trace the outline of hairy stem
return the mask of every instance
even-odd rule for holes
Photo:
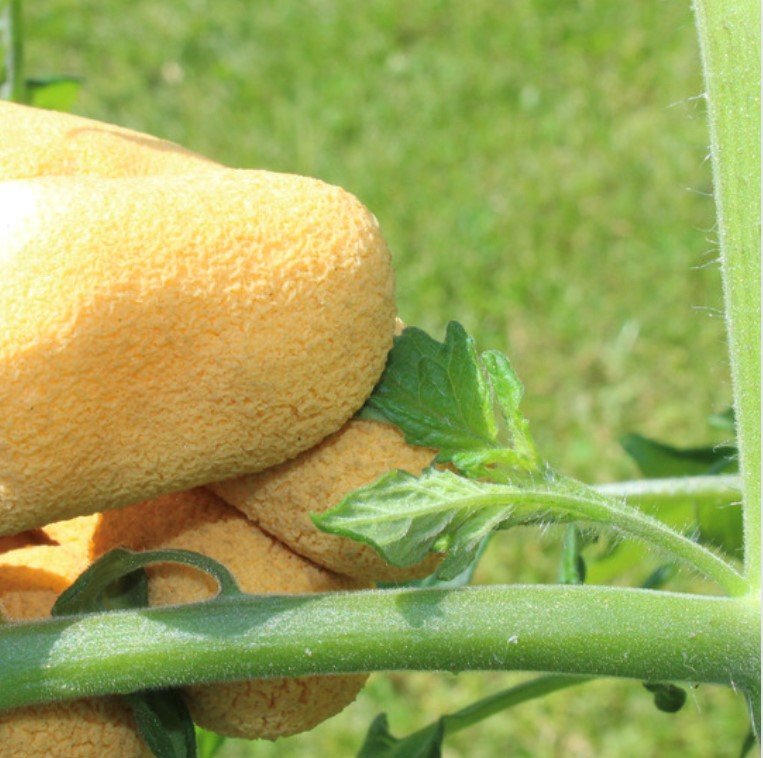
[[[745,573],[752,585],[760,587],[760,550],[761,460],[760,437],[761,397],[760,353],[761,330],[760,269],[760,5],[758,0],[694,0],[707,94],[714,184],[726,308],[726,316],[742,476],[745,537]]]
[[[220,597],[201,604],[74,616],[0,627],[0,659],[3,663],[0,709],[53,700],[219,680],[385,670],[512,670],[545,671],[578,675],[628,677],[644,680],[705,682],[731,685],[746,691],[759,687],[760,659],[759,604],[741,600],[607,587],[555,586],[494,586],[449,590],[389,590],[303,596],[259,596]]]
[[[465,532],[474,540],[495,529],[531,524],[576,521],[604,526],[640,540],[690,565],[734,596],[749,593],[749,585],[738,571],[717,554],[636,507],[627,504],[624,498],[607,495],[572,479],[550,475],[537,480],[500,483],[469,480],[447,471],[428,469],[419,477],[397,471],[384,476],[376,482],[349,495],[336,507],[312,519],[320,529],[372,545],[390,564],[403,566],[415,563],[429,550],[450,550],[439,570],[439,577],[448,578],[456,566],[460,571],[463,554],[459,555],[459,533]],[[456,560],[448,565],[455,549]],[[445,544],[445,537],[454,541]]]
[[[690,500],[698,504],[732,505],[741,502],[741,477],[734,475],[721,475],[717,476],[693,476],[626,481],[596,485],[592,488],[603,495],[625,498],[629,505],[639,506],[663,504],[668,505],[678,501]]]
[[[601,501],[580,495],[555,495],[547,496],[549,513],[565,514],[576,520],[607,524],[624,533],[642,540],[649,545],[665,551],[680,560],[690,565],[707,577],[713,580],[729,594],[733,596],[745,595],[749,590],[749,586],[743,577],[728,563],[715,553],[677,532],[662,522],[643,513],[636,508],[618,504],[614,498]],[[532,490],[524,494],[525,501],[543,503]],[[501,496],[491,496],[498,501]]]

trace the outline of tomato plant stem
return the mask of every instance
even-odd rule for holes
[[[380,670],[507,670],[552,671],[563,674],[626,677],[647,680],[719,683],[747,691],[759,686],[760,646],[759,605],[751,601],[619,588],[587,586],[491,586],[448,590],[390,590],[304,596],[256,596],[220,597],[201,604],[63,617],[35,623],[7,624],[0,628],[0,659],[3,663],[0,709],[44,701],[220,680]]]
[[[694,476],[633,480],[594,485],[593,489],[602,494],[617,497],[623,497],[631,505],[670,503],[677,501],[690,501],[700,504],[705,503],[729,505],[739,502],[741,495],[741,478],[736,475],[720,475],[718,476]]]
[[[521,523],[523,518],[535,523],[544,518],[602,525],[642,541],[654,548],[688,564],[715,582],[731,596],[746,595],[750,589],[744,577],[729,563],[716,553],[670,527],[665,523],[624,502],[623,497],[604,496],[590,488],[586,488],[568,492],[562,489],[549,489],[544,485],[539,487],[525,486],[518,488],[508,485],[491,484],[481,492],[462,497],[458,502],[458,508],[465,512],[493,509],[512,505],[516,508],[515,523]],[[407,513],[412,517],[426,516],[440,508],[449,506],[437,502],[410,509]],[[376,516],[372,513],[367,519],[371,521]]]
[[[726,316],[742,476],[745,537],[745,571],[751,585],[760,587],[760,484],[761,462],[760,435],[761,401],[760,346],[761,335],[760,262],[760,7],[758,0],[694,0],[706,87],[716,205],[726,308]]]

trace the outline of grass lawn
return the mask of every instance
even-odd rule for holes
[[[398,276],[399,311],[404,320],[441,334],[448,319],[460,319],[484,346],[507,351],[527,386],[526,411],[543,452],[559,469],[594,482],[635,475],[616,439],[631,430],[683,444],[716,441],[704,418],[729,402],[714,221],[698,55],[689,2],[620,3],[601,0],[486,2],[281,0],[277,2],[108,0],[76,4],[53,0],[26,7],[29,74],[75,73],[86,79],[76,112],[160,135],[237,167],[259,167],[317,176],[355,192],[377,215],[393,252]],[[448,740],[445,756],[736,756],[746,728],[743,705],[727,691],[705,687],[691,692],[688,706],[674,717],[658,712],[638,682],[596,682],[510,711]],[[269,744],[228,742],[222,756],[352,756],[374,714],[388,710],[393,730],[401,734],[522,677],[515,674],[377,675],[353,707],[308,735]],[[496,538],[481,570],[479,581],[554,581],[558,535],[525,531]]]

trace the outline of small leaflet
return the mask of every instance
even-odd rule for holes
[[[437,464],[451,463],[465,475],[475,478],[503,480],[511,470],[532,471],[538,468],[539,460],[525,420],[518,409],[524,391],[507,358],[497,351],[477,352],[473,340],[458,322],[449,322],[444,343],[440,343],[418,328],[407,328],[396,338],[382,377],[360,414],[361,418],[380,420],[399,426],[410,444],[438,449]]]
[[[157,758],[195,758],[197,754],[195,731],[192,719],[179,690],[160,690],[133,693],[123,696],[123,700],[129,705],[136,723],[145,742]]]
[[[322,530],[368,544],[394,566],[409,566],[418,563],[430,552],[446,552],[445,557],[437,572],[437,578],[444,580],[452,579],[469,567],[479,553],[485,538],[495,530],[519,525],[536,524],[551,521],[574,521],[603,522],[620,506],[577,482],[548,474],[533,480],[523,480],[518,484],[502,484],[467,479],[448,470],[429,468],[419,478],[402,471],[390,472],[375,482],[348,495],[334,508],[322,514],[313,515],[313,521]]]
[[[64,75],[26,80],[27,93],[30,104],[36,107],[66,112],[71,110],[74,105],[82,85],[82,80],[78,77]]]
[[[396,738],[390,732],[386,714],[382,713],[377,716],[370,725],[366,738],[356,758],[440,758],[442,742],[444,738],[444,723],[442,718],[432,724],[404,738]]]
[[[707,475],[738,472],[738,451],[735,445],[721,445],[686,448],[679,448],[636,434],[628,434],[621,438],[620,443],[627,453],[636,463],[644,476],[654,478],[697,475]]]

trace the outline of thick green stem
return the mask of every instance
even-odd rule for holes
[[[733,386],[742,477],[745,536],[745,572],[752,586],[760,587],[760,518],[761,496],[760,484],[761,462],[760,435],[761,399],[760,350],[760,181],[760,5],[758,0],[694,0],[707,93],[712,160]]]
[[[3,64],[4,68],[2,80],[0,84],[0,98],[17,102],[26,102],[26,88],[23,69],[23,41],[21,0],[6,0],[0,12],[0,47],[3,51]]]
[[[746,691],[759,687],[760,658],[759,604],[749,601],[617,588],[569,586],[495,586],[450,590],[392,590],[304,596],[244,596],[216,599],[203,604],[76,616],[0,627],[0,660],[2,664],[1,709],[38,702],[218,680],[384,670],[530,670],[582,675],[727,684]]]

